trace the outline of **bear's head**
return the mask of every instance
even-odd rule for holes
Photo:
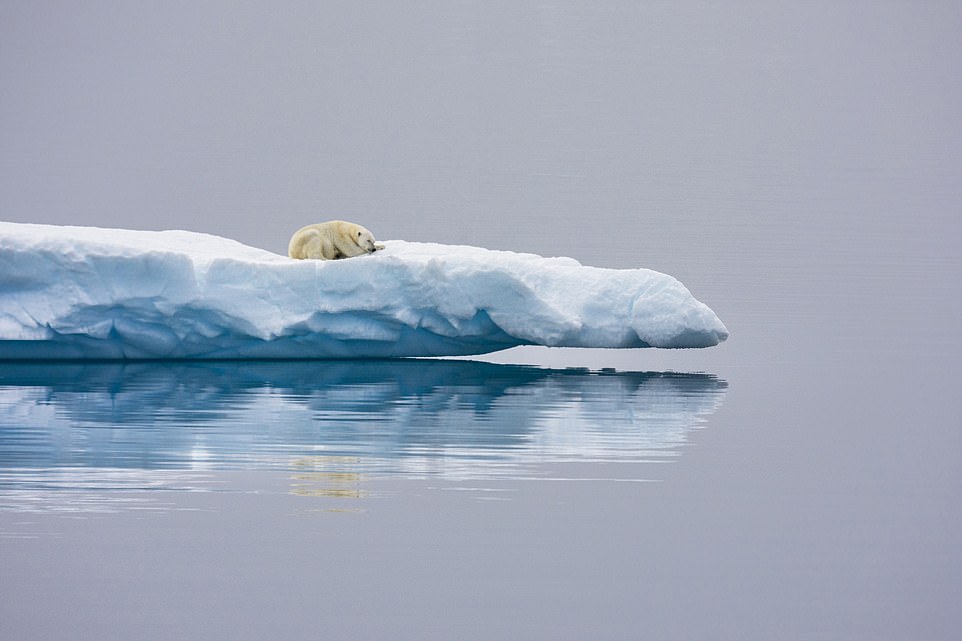
[[[358,226],[354,232],[354,242],[365,251],[369,253],[375,252],[377,248],[375,244],[375,240],[373,234],[364,227]]]

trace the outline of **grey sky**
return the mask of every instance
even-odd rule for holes
[[[477,244],[576,257],[615,266],[637,265],[640,250],[656,254],[664,242],[680,242],[691,255],[732,250],[734,235],[718,231],[756,223],[775,210],[753,211],[751,203],[802,191],[825,178],[842,181],[861,172],[913,173],[913,180],[938,181],[951,171],[938,161],[958,147],[962,98],[959,82],[960,18],[956,3],[603,3],[471,3],[5,2],[0,5],[0,216],[8,220],[208,231],[281,252],[291,231],[306,222],[337,216],[360,221],[381,237]],[[830,195],[856,197],[838,183]],[[829,208],[811,216],[838,218]]]

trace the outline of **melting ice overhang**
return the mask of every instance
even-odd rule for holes
[[[8,223],[0,223],[0,359],[229,358],[370,358],[482,354],[520,345],[611,348],[696,348],[714,346],[727,338],[729,332],[715,314],[673,277],[646,269],[617,270],[584,266],[570,258],[552,258],[472,247],[387,240],[385,249],[374,254],[338,261],[298,261],[216,236],[183,231],[160,232]]]

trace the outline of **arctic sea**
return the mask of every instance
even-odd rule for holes
[[[380,236],[572,256],[586,265],[651,268],[673,275],[716,312],[732,334],[725,344],[701,350],[598,350],[518,348],[468,360],[0,363],[0,639],[329,639],[336,640],[651,639],[947,641],[962,637],[962,409],[958,371],[962,356],[962,124],[962,21],[955,3],[504,3],[467,3],[417,9],[245,5],[109,10],[64,8],[66,18],[4,7],[3,74],[1,217],[20,222],[188,229],[222,234],[277,252],[318,203],[343,218],[358,218]]]

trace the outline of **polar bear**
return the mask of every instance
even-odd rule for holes
[[[357,256],[383,249],[383,245],[376,243],[373,234],[363,226],[354,223],[338,220],[333,220],[320,223],[308,225],[295,232],[290,241],[288,252],[290,257],[296,259],[313,259],[330,260]]]

